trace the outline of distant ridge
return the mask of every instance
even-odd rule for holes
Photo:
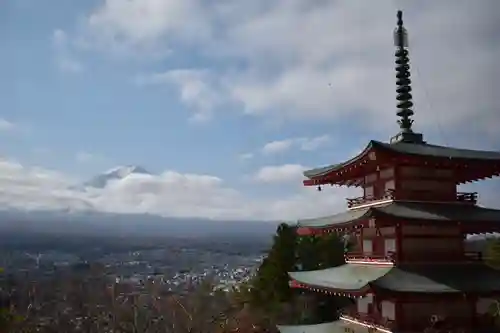
[[[42,211],[6,210],[0,209],[0,234],[38,234],[68,236],[91,236],[134,237],[214,237],[223,236],[246,237],[271,237],[275,232],[278,223],[265,221],[226,221],[198,218],[164,217],[148,214],[119,214],[94,211],[80,212],[54,211]]]

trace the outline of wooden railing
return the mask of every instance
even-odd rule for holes
[[[347,207],[350,208],[379,201],[392,200],[400,199],[401,200],[419,200],[432,201],[455,202],[471,204],[477,204],[478,198],[478,192],[457,192],[454,200],[449,197],[443,197],[437,193],[427,191],[423,191],[418,193],[416,191],[406,192],[405,191],[397,192],[393,189],[385,191],[381,196],[364,196],[352,198],[347,198]]]
[[[481,252],[475,251],[466,251],[465,250],[464,255],[465,258],[470,260],[471,261],[482,261],[483,257]]]
[[[345,256],[346,262],[350,262],[378,263],[393,263],[397,261],[397,254],[393,252],[389,252],[388,254],[377,254],[357,252],[348,252]],[[432,254],[432,261],[441,262],[474,262],[483,260],[482,253],[473,251],[468,251],[461,253],[447,254]],[[421,253],[421,257],[408,257],[406,261],[413,262],[425,262],[429,260],[429,253]]]
[[[378,254],[370,254],[358,252],[354,253],[350,252],[352,253],[347,253],[345,256],[345,260],[348,261],[356,261],[371,262],[375,263],[380,262],[380,263],[389,262],[394,262],[394,253],[382,254],[384,255]]]
[[[361,205],[378,201],[381,201],[394,199],[394,191],[395,190],[391,189],[384,192],[383,195],[379,196],[365,196],[353,198],[347,198],[347,204],[348,208],[350,208]]]
[[[459,202],[474,204],[476,204],[478,199],[478,193],[476,192],[457,192],[456,199]]]

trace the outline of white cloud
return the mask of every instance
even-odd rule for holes
[[[196,217],[220,219],[269,220],[291,220],[302,218],[323,216],[345,210],[346,206],[345,198],[362,195],[359,189],[324,186],[320,193],[315,187],[301,187],[301,172],[305,167],[298,165],[287,165],[262,168],[255,176],[262,181],[280,186],[284,182],[296,182],[298,188],[283,196],[266,195],[257,197],[251,197],[230,186],[218,177],[208,175],[188,174],[172,171],[166,171],[159,175],[134,174],[122,179],[109,182],[105,188],[80,190],[75,185],[81,182],[60,172],[37,167],[27,167],[11,160],[0,160],[0,206],[4,209],[14,208],[24,210],[43,210],[98,211],[120,213],[145,213],[165,216],[186,217]],[[491,187],[480,197],[482,203],[492,202],[495,195],[495,188]],[[497,202],[492,207],[498,206]]]
[[[321,136],[313,137],[309,138],[307,137],[291,138],[282,140],[278,140],[272,141],[264,145],[262,149],[262,153],[268,155],[282,153],[296,147],[301,150],[306,151],[313,151],[330,142],[330,135],[323,135]]]
[[[95,159],[95,156],[89,152],[81,151],[77,153],[75,157],[76,161],[80,163],[86,163],[91,161]]]
[[[177,52],[181,56],[193,51],[206,69],[178,69],[142,77],[137,81],[142,84],[171,84],[179,89],[179,99],[193,110],[193,120],[205,120],[230,104],[238,112],[281,119],[335,124],[339,120],[349,120],[353,126],[390,127],[395,131],[394,64],[392,38],[396,9],[395,2],[314,1],[216,0],[209,3],[199,0],[103,0],[86,18],[81,36],[73,36],[81,42],[106,51],[132,52],[148,58]],[[396,4],[405,10],[405,23],[409,31],[415,96],[416,125],[419,129],[439,126],[447,133],[465,137],[468,132],[483,133],[498,137],[497,125],[499,104],[494,87],[500,86],[500,66],[496,66],[500,48],[494,41],[500,30],[498,17],[500,2],[493,0],[474,2],[466,0],[444,0],[420,2],[401,1]],[[14,185],[14,179],[35,184],[40,181],[33,169],[22,168],[2,190],[2,202],[17,205],[54,207],[85,204],[100,210],[119,211],[146,211],[160,214],[187,215],[232,218],[285,218],[309,215],[316,216],[344,207],[343,192],[328,188],[320,193],[305,188],[284,198],[252,199],[218,179],[205,176],[168,172],[161,176],[132,179],[117,182],[104,189],[84,193],[67,190],[64,186],[44,184],[50,191],[48,196],[36,186]],[[301,165],[260,169],[255,178],[267,182],[292,180],[300,182]],[[328,141],[326,137],[298,138],[274,142],[275,152],[293,148],[308,150],[316,149]],[[74,49],[68,46],[68,37],[64,31],[57,30],[53,37],[55,49],[73,59]]]
[[[209,71],[193,69],[179,69],[169,71],[162,73],[139,77],[136,81],[139,85],[156,84],[171,84],[179,88],[180,96],[181,100],[195,111],[194,115],[191,119],[195,121],[204,121],[210,119],[211,115],[215,108],[223,103],[221,96],[215,89],[216,82],[213,76]]]
[[[85,208],[90,205],[81,194],[70,190],[66,187],[73,181],[64,175],[57,172],[41,168],[27,168],[17,162],[8,160],[0,160],[0,205],[5,208],[14,208],[30,210],[43,209],[66,209],[70,208],[79,209]]]
[[[262,149],[262,153],[267,154],[274,154],[283,152],[289,150],[292,146],[295,140],[291,139],[286,139],[288,140],[279,140],[270,142],[264,145]]]
[[[252,153],[243,153],[238,156],[239,159],[244,161],[245,160],[249,160],[253,158],[254,156],[254,154]]]
[[[56,64],[61,71],[68,73],[79,73],[83,71],[84,67],[82,63],[76,59],[70,47],[68,37],[66,32],[59,29],[53,31],[52,37],[52,41],[54,49],[55,55],[55,60]]]
[[[5,119],[1,118],[0,119],[0,132],[10,132],[16,129],[17,127],[11,122]]]
[[[308,168],[298,164],[284,164],[286,165],[274,166],[266,166],[257,171],[253,179],[258,182],[269,183],[280,183],[296,181],[299,185],[302,178],[303,179],[302,172]]]
[[[83,65],[75,59],[71,59],[66,57],[60,57],[57,61],[58,67],[59,67],[61,71],[71,73],[79,73],[83,71],[84,69]]]
[[[66,32],[60,29],[57,29],[53,31],[52,40],[54,46],[60,48],[66,47],[67,42],[68,38]]]
[[[103,44],[145,50],[149,53],[158,48],[168,45],[178,52],[197,50],[206,63],[216,60],[218,75],[199,78],[196,84],[203,92],[181,96],[182,100],[194,108],[206,109],[206,100],[239,104],[245,112],[256,115],[268,115],[289,119],[337,120],[344,117],[354,117],[361,126],[395,127],[394,68],[392,33],[395,23],[395,13],[399,6],[405,10],[405,22],[409,31],[417,114],[416,123],[419,127],[435,127],[438,121],[460,126],[461,131],[485,131],[496,136],[495,122],[499,105],[493,87],[500,85],[500,67],[495,65],[500,55],[500,49],[494,39],[500,28],[498,16],[500,2],[493,0],[485,0],[478,2],[452,0],[428,3],[424,6],[406,0],[397,4],[392,1],[364,2],[313,1],[305,3],[299,0],[270,2],[262,0],[249,1],[215,1],[208,5],[200,0],[177,1],[169,0],[106,0],[87,19],[87,29],[96,42],[107,40]],[[179,89],[185,89],[186,80],[178,80]],[[473,119],[475,126],[468,126]]]
[[[195,43],[208,38],[211,34],[211,26],[207,21],[207,16],[202,2],[195,0],[187,0],[181,1],[169,0],[104,0],[88,18],[86,23],[87,33],[85,37],[95,44],[100,48],[104,48],[110,51],[123,53],[123,51],[135,53],[143,51],[160,55],[167,53],[170,46],[180,41],[188,44]]]
[[[300,143],[300,149],[306,151],[311,151],[319,149],[321,147],[326,144],[330,142],[330,136],[328,135],[321,135],[323,136],[319,136],[312,138],[301,138],[298,140]]]
[[[85,190],[77,190],[78,181],[58,172],[36,167],[26,167],[14,161],[0,159],[0,205],[5,208],[15,208],[25,210],[86,210],[122,213],[144,213],[182,217],[198,217],[222,219],[270,219],[275,220],[292,219],[336,212],[345,206],[345,191],[335,188],[329,188],[320,194],[313,188],[300,188],[300,172],[303,167],[291,165],[278,168],[270,168],[261,172],[264,181],[284,181],[296,177],[298,188],[297,192],[284,197],[264,197],[252,198],[229,186],[220,178],[208,175],[186,174],[168,170],[157,176],[151,175],[133,174],[120,180],[112,181],[103,189],[89,188]]]
[[[25,123],[13,122],[4,118],[0,118],[0,134],[8,134],[13,135],[11,134],[20,135],[26,135],[31,133],[32,129],[30,125]]]

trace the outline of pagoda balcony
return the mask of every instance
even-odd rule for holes
[[[456,198],[457,202],[465,203],[469,203],[474,205],[477,204],[478,198],[478,193],[476,192],[457,192]]]
[[[478,198],[478,192],[458,192],[455,194],[441,193],[434,191],[420,191],[416,190],[410,191],[400,191],[395,192],[393,196],[394,200],[409,201],[431,202],[454,203],[473,205],[477,204]]]
[[[387,254],[376,254],[368,253],[354,252],[350,252],[345,255],[346,262],[351,263],[364,263],[381,264],[394,263],[395,259],[395,254],[391,252]]]
[[[465,251],[464,254],[464,256],[467,261],[483,261],[483,255],[481,252],[477,251]]]
[[[381,196],[364,196],[353,198],[347,198],[347,208],[352,208],[384,202],[392,200],[426,201],[454,202],[474,205],[477,204],[478,198],[478,192],[457,192],[455,196],[452,199],[448,196],[443,197],[435,193],[430,193],[427,191],[415,191],[409,192],[399,191],[397,192],[393,189],[385,191]]]
[[[379,196],[364,196],[353,198],[347,198],[347,206],[348,208],[352,208],[368,204],[386,201],[393,200],[395,199],[395,190],[391,189],[386,191],[383,195]]]
[[[345,255],[346,263],[380,264],[393,264],[398,260],[397,253],[393,252],[390,252],[386,254],[370,253],[354,252],[350,252]],[[462,253],[442,253],[444,254],[434,253],[432,256],[432,262],[481,262],[483,259],[482,253],[475,251],[466,251]],[[427,262],[429,258],[429,254],[425,252],[419,257],[413,257],[408,261],[419,262]]]

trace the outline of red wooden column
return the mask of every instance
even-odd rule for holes
[[[394,183],[394,191],[395,199],[405,199],[404,197],[403,190],[401,184],[402,179],[401,176],[401,165],[400,165],[396,163],[394,165],[394,177],[393,175]]]
[[[396,221],[396,243],[397,261],[400,262],[404,260],[404,256],[402,242],[403,242],[402,221]],[[402,191],[401,180],[401,166],[395,163],[394,168],[394,189],[395,199],[401,198]]]
[[[402,302],[396,299],[394,302],[395,302],[395,321],[396,327],[393,329],[401,329],[403,316],[403,309]]]
[[[359,246],[359,250],[363,255],[365,254],[364,249],[363,240],[364,242],[364,228],[360,228],[359,235],[359,242],[360,242]]]
[[[471,319],[471,328],[473,328],[477,327],[478,322],[477,311],[477,305],[478,297],[475,295],[469,297],[469,303]]]
[[[466,235],[463,231],[463,227],[461,223],[459,222],[458,221],[459,232],[462,236],[461,237],[462,240],[460,245],[461,245],[460,249],[461,253],[463,259],[465,259],[465,249],[466,251],[465,245],[466,239]]]

